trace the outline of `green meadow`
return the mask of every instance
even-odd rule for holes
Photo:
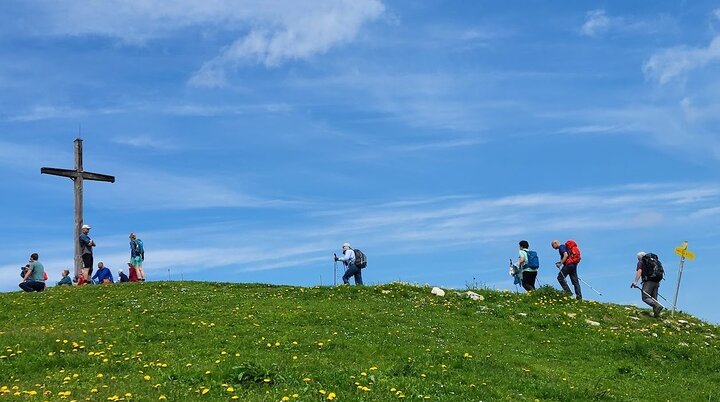
[[[720,401],[720,328],[685,314],[665,315],[658,321],[637,307],[571,300],[547,286],[531,294],[474,289],[485,300],[471,300],[463,290],[449,291],[443,298],[430,294],[430,287],[395,284],[360,287],[300,287],[194,282],[151,282],[98,286],[52,288],[42,293],[0,293],[0,400],[75,401],[393,401],[397,400],[471,401]]]

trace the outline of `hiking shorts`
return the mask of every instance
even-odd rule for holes
[[[133,267],[135,267],[142,266],[143,260],[141,256],[131,257],[131,263]]]
[[[82,257],[83,268],[89,268],[92,272],[93,266],[93,255],[91,254],[84,254],[80,257]]]

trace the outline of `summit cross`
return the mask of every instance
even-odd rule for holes
[[[75,226],[74,235],[74,253],[75,275],[80,275],[82,268],[79,239],[83,222],[83,180],[101,181],[115,183],[115,176],[83,171],[82,139],[79,138],[75,140],[75,170],[44,167],[41,168],[41,174],[46,174],[67,177],[74,181],[74,222]]]

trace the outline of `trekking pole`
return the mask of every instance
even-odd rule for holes
[[[659,305],[663,307],[663,309],[666,309],[666,307],[656,299],[646,292],[640,287],[634,284],[632,284],[633,289],[634,288],[641,289],[639,290],[653,301]]]
[[[334,279],[333,286],[337,286],[337,261],[335,261],[334,264]]]
[[[600,296],[604,296],[599,291],[594,288],[589,284],[582,279],[583,278],[578,277],[579,280],[583,283],[590,288]]]
[[[585,281],[581,278],[578,275],[578,280],[580,281],[587,286],[596,293],[600,296],[603,296],[602,293],[601,293]],[[562,268],[561,267],[556,265],[556,266],[560,272],[562,272]]]

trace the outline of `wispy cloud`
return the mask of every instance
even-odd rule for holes
[[[618,23],[616,19],[614,22],[606,14],[605,10],[600,9],[587,12],[585,21],[580,30],[581,34],[588,36],[596,36],[607,31],[613,23]]]
[[[28,8],[35,11],[34,18],[37,35],[102,36],[117,39],[128,45],[143,44],[147,41],[168,36],[181,30],[200,29],[229,33],[235,38],[219,55],[204,64],[189,80],[190,84],[198,86],[223,86],[227,72],[244,63],[275,66],[289,60],[304,59],[326,52],[332,48],[353,41],[362,25],[379,17],[385,11],[381,0],[341,0],[337,1],[309,0],[298,2],[290,0],[218,0],[199,2],[192,0],[178,0],[169,2],[165,0],[129,1],[113,0],[99,2],[65,0],[50,2],[30,0]]]
[[[694,70],[700,69],[708,65],[713,62],[720,60],[720,36],[715,36],[707,47],[693,47],[683,46],[666,49],[650,57],[643,65],[643,71],[647,77],[656,80],[661,84],[665,84],[673,80],[681,77]]]
[[[363,24],[380,16],[385,8],[379,0],[345,0],[331,3],[303,3],[301,7],[295,3],[287,3],[283,8],[284,14],[270,15],[265,23],[252,28],[250,32],[238,39],[218,56],[204,64],[190,79],[189,83],[195,86],[216,87],[226,85],[226,72],[244,64],[262,64],[269,67],[276,66],[288,60],[306,59],[316,54],[325,53],[333,47],[352,41]]]

